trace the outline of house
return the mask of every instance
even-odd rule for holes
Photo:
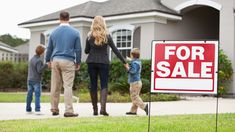
[[[2,42],[0,42],[0,61],[16,61],[17,59],[15,55],[16,53],[17,55],[18,51],[12,47]]]
[[[26,62],[28,61],[28,57],[29,45],[28,43],[15,47],[12,47],[8,45],[1,42],[0,43],[0,61],[5,61],[20,62]]]
[[[84,48],[85,44],[85,40],[91,24],[92,18],[97,15],[102,15],[106,19],[108,27],[116,45],[123,55],[125,56],[129,54],[131,48],[136,47],[140,48],[141,52],[141,57],[145,59],[151,59],[151,41],[154,40],[220,40],[220,46],[226,53],[232,61],[233,69],[235,69],[235,34],[234,30],[235,26],[234,15],[235,0],[109,0],[104,2],[95,2],[91,1],[66,9],[71,15],[71,24],[79,30],[81,35],[82,47]],[[49,35],[53,28],[59,24],[58,18],[60,11],[28,21],[19,24],[20,27],[27,28],[31,30],[31,36],[29,50],[30,48],[29,56],[32,56],[35,48],[38,43],[46,44]],[[235,93],[235,81],[233,81],[230,92]],[[83,60],[87,57],[83,54]],[[110,51],[111,59],[113,56]],[[233,80],[235,79],[233,75]]]
[[[22,62],[27,62],[29,59],[28,55],[29,57],[29,44],[27,41],[27,43],[14,47],[18,52],[17,54],[18,58],[18,61],[20,62],[24,61]]]

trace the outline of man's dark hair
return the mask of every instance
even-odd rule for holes
[[[62,11],[60,14],[60,20],[64,21],[68,21],[70,16],[69,17],[69,13],[65,11]]]

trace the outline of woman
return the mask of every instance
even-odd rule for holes
[[[97,98],[97,89],[98,75],[100,79],[101,91],[101,99],[100,97],[101,107],[100,114],[106,116],[110,115],[106,112],[106,105],[108,89],[108,85],[109,67],[109,63],[108,46],[110,46],[112,50],[116,55],[122,62],[123,64],[127,64],[126,63],[123,57],[115,46],[113,41],[111,37],[108,33],[105,20],[102,16],[96,16],[93,21],[91,27],[90,31],[86,40],[86,42],[85,53],[89,55],[88,56],[86,62],[88,65],[88,71],[90,78],[90,94],[92,102],[93,108],[93,115],[98,115]]]

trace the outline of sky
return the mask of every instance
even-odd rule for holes
[[[90,0],[1,0],[0,9],[0,18],[1,16],[0,25],[0,35],[9,33],[10,34],[19,37],[19,38],[28,39],[30,38],[30,33],[29,29],[21,28],[18,27],[18,24],[29,20],[55,12],[61,10],[89,1]],[[107,0],[91,0],[94,1],[101,2]]]

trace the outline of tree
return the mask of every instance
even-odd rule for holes
[[[10,34],[5,34],[0,36],[0,41],[13,47],[15,47],[26,43],[30,40],[26,39],[26,40],[19,38],[15,36],[11,36]]]

